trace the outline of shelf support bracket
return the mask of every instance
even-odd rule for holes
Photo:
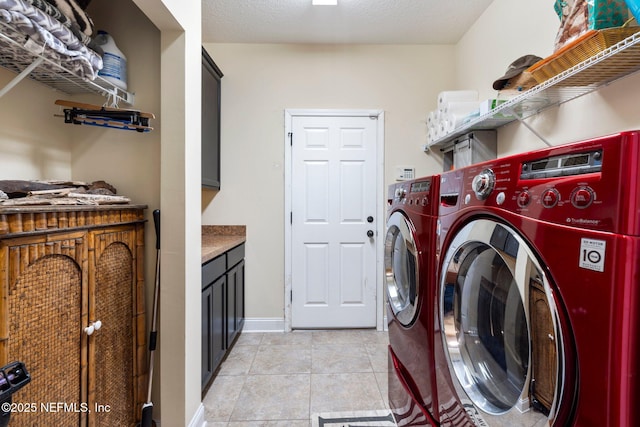
[[[514,115],[521,124],[522,124],[541,140],[543,142],[549,147],[552,147],[552,144],[548,142],[548,140],[544,137],[531,126],[519,115],[514,113]]]
[[[27,67],[20,73],[9,82],[5,86],[5,87],[0,90],[0,98],[1,98],[19,83],[44,61],[43,57],[39,57]]]

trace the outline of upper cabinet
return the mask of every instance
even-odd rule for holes
[[[202,48],[202,154],[202,188],[220,190],[220,121],[221,99],[221,79],[223,74],[208,54],[204,48]]]

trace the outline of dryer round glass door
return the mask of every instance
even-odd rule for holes
[[[410,325],[416,317],[417,304],[419,268],[418,253],[414,236],[414,228],[405,216],[399,212],[394,212],[390,217],[387,223],[387,232],[385,240],[384,260],[385,266],[385,279],[387,291],[388,302],[396,318],[404,325]]]
[[[480,219],[471,222],[458,231],[448,248],[443,261],[440,285],[440,318],[443,341],[450,371],[461,399],[468,400],[491,419],[491,426],[532,425],[545,419],[553,420],[557,404],[562,394],[563,347],[558,314],[547,279],[532,251],[514,229],[495,221]]]

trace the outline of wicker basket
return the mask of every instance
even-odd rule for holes
[[[596,54],[612,46],[639,31],[640,27],[617,27],[600,30],[590,30],[574,41],[560,49],[552,55],[537,63],[528,69],[539,84],[586,60]]]

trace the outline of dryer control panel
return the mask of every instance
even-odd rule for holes
[[[596,150],[588,152],[549,157],[522,163],[520,179],[535,179],[577,175],[600,172],[602,167],[602,150]]]
[[[640,210],[640,183],[637,178],[640,174],[640,132],[632,131],[500,158],[442,174],[441,190],[445,191],[456,176],[459,177],[459,210],[466,209],[496,208],[539,220],[570,226],[631,235],[640,235],[640,218],[635,213]],[[448,194],[441,194],[441,215],[457,208],[452,204],[445,204]]]

